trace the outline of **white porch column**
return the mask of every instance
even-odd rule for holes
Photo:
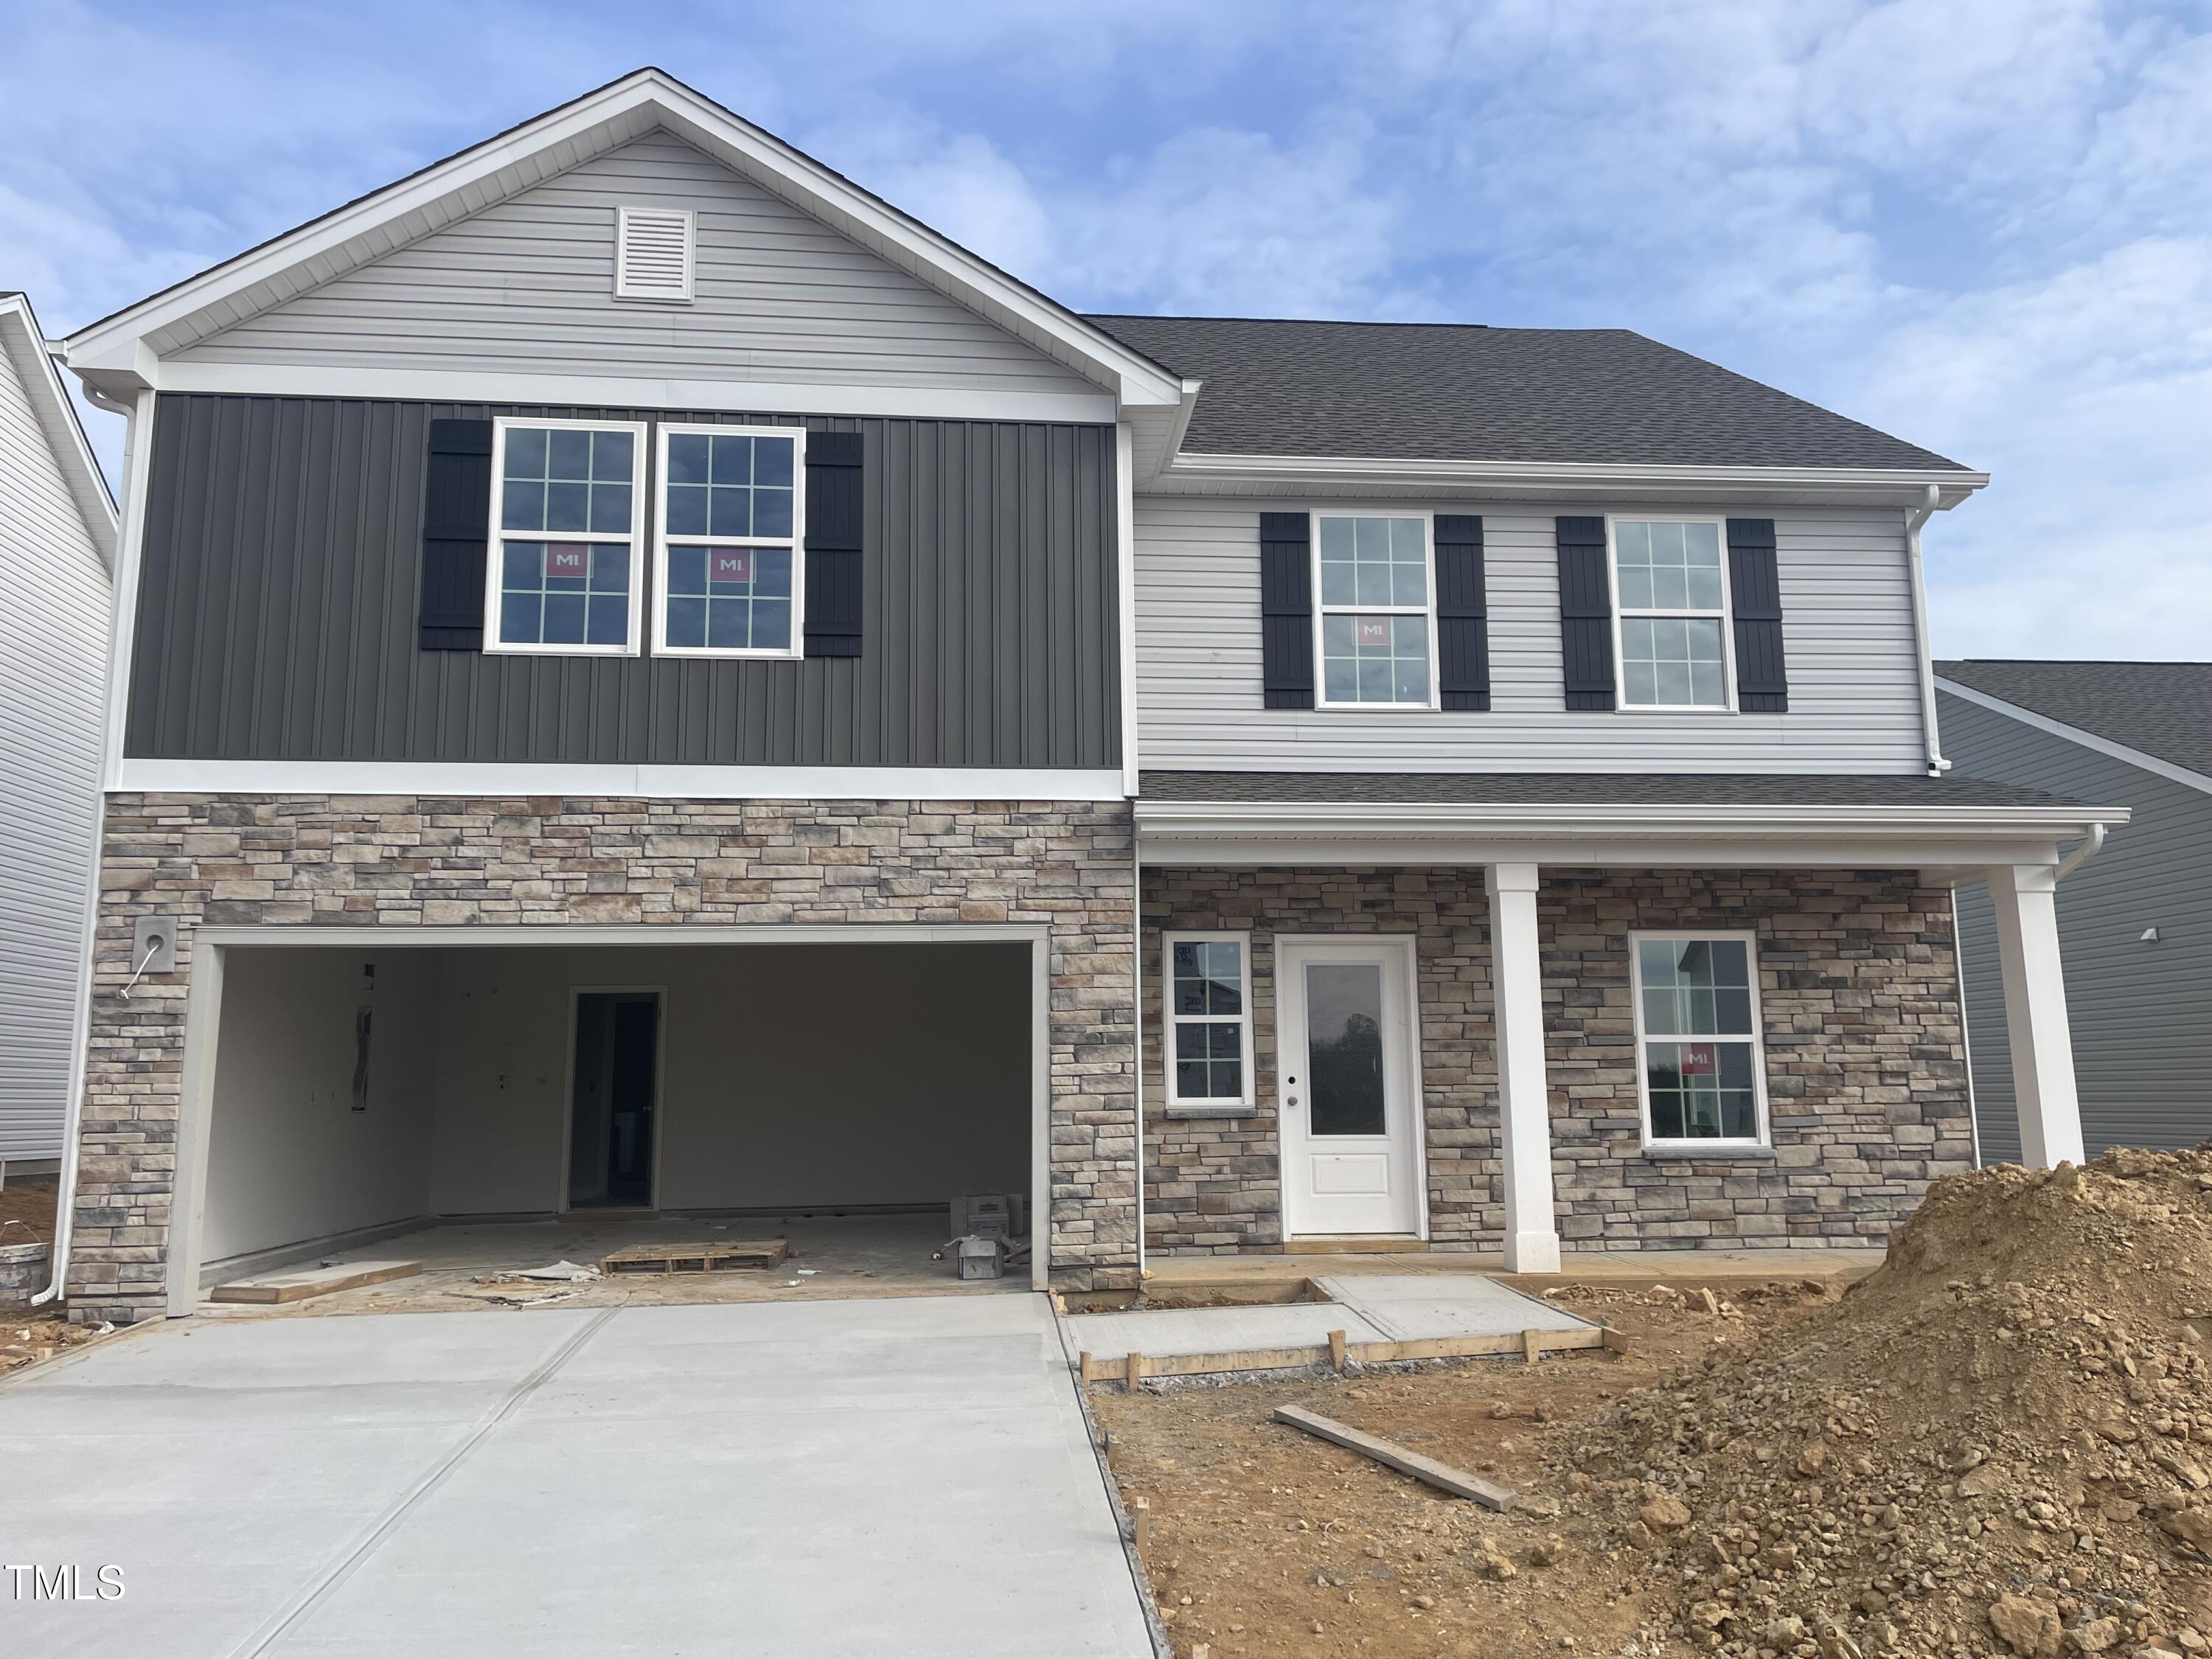
[[[2030,1167],[2051,1167],[2062,1161],[2085,1162],[2055,905],[2056,871],[2050,866],[1999,866],[1986,872],[1997,926],[2001,975],[2023,1160]]]
[[[1560,1267],[1560,1243],[1555,1217],[1536,904],[1538,867],[1532,863],[1489,866],[1486,873],[1492,940],[1492,963],[1505,1210],[1504,1261],[1508,1272],[1556,1273]]]

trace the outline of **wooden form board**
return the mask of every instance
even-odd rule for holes
[[[284,1304],[416,1275],[422,1272],[420,1261],[387,1261],[360,1262],[258,1276],[217,1285],[210,1293],[210,1300],[220,1303],[266,1304]]]
[[[614,1251],[602,1259],[602,1270],[610,1275],[625,1273],[696,1273],[773,1267],[786,1259],[789,1252],[787,1240],[779,1239],[635,1245]]]
[[[1445,1492],[1502,1512],[1516,1500],[1513,1491],[1429,1458],[1396,1443],[1292,1405],[1277,1408],[1275,1419],[1350,1449]]]
[[[1146,1377],[1165,1377],[1304,1368],[1327,1364],[1341,1371],[1349,1362],[1371,1364],[1425,1359],[1519,1354],[1532,1364],[1545,1352],[1602,1348],[1626,1352],[1626,1337],[1607,1327],[1566,1330],[1529,1330],[1503,1334],[1463,1335],[1393,1341],[1346,1342],[1343,1332],[1332,1332],[1328,1344],[1187,1355],[1147,1355],[1133,1352],[1123,1357],[1097,1358],[1086,1352],[1079,1356],[1080,1377],[1086,1385],[1097,1378],[1118,1377],[1132,1387]]]

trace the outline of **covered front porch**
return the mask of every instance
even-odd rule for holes
[[[2056,931],[2055,885],[2125,813],[1966,780],[1891,777],[1182,774],[1147,774],[1137,812],[1144,876],[1144,1228],[1148,1262],[1349,1250],[1492,1255],[1504,1272],[1557,1273],[1566,1253],[1876,1249],[1936,1178],[1977,1163],[1949,894],[1954,883],[1988,879],[2005,919],[2004,987],[2031,1160],[2047,1164],[2082,1156]]]

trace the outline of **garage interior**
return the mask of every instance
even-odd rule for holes
[[[1034,1095],[1031,947],[1022,941],[444,946],[231,945],[225,949],[196,1243],[199,1290],[295,1265],[369,1256],[421,1261],[423,1274],[386,1289],[380,1300],[421,1299],[560,1260],[589,1263],[628,1243],[786,1237],[793,1259],[767,1276],[830,1294],[953,1283],[951,1261],[932,1260],[948,1238],[950,1202],[963,1192],[1024,1194],[1030,1184]],[[765,1275],[743,1270],[685,1278],[708,1298]],[[1020,1268],[999,1284],[1026,1285]]]

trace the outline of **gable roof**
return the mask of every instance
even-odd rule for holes
[[[0,349],[9,358],[88,536],[104,563],[112,570],[117,539],[117,514],[113,497],[83,428],[80,416],[46,345],[27,295],[17,290],[0,290]]]
[[[2191,771],[2212,776],[2212,663],[1978,659],[1937,661],[1933,668],[1942,680]]]
[[[1910,469],[1966,473],[1960,464],[1627,330],[1492,328],[1482,325],[1095,315],[1091,319],[1162,363],[1205,383],[1182,447],[1186,451],[1220,454],[1716,466]]]
[[[659,69],[646,67],[307,222],[76,331],[67,342],[70,368],[88,375],[147,378],[148,363],[511,197],[657,128],[665,129],[1112,392],[1127,407],[1176,408],[1182,397],[1179,382],[1133,347]]]

